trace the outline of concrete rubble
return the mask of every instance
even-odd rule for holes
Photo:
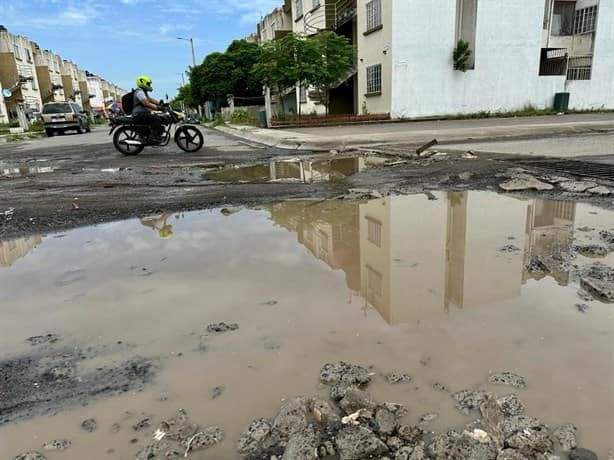
[[[238,449],[242,459],[283,459],[287,460],[316,459],[361,460],[371,458],[394,460],[487,460],[556,459],[554,452],[569,451],[571,458],[590,459],[590,451],[578,448],[576,438],[577,427],[570,424],[561,425],[553,431],[541,420],[521,414],[526,409],[516,394],[497,398],[490,392],[475,390],[463,390],[452,395],[459,409],[465,413],[476,412],[481,418],[460,431],[450,430],[439,433],[428,432],[422,426],[435,419],[437,414],[427,414],[421,417],[421,425],[412,426],[402,422],[407,410],[402,405],[376,402],[364,389],[372,381],[372,375],[367,368],[357,365],[339,362],[326,364],[319,375],[321,383],[336,389],[331,403],[315,398],[298,397],[285,401],[274,419],[259,419],[252,421],[243,433],[238,443]],[[491,376],[492,382],[522,387],[526,386],[526,380],[517,374],[507,372]]]

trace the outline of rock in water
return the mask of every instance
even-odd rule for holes
[[[467,415],[472,411],[479,409],[482,403],[484,403],[488,398],[492,397],[492,393],[479,390],[462,390],[453,394],[452,393],[452,398],[457,402],[456,407],[463,413]]]
[[[371,379],[369,371],[365,368],[361,366],[347,363],[341,361],[336,363],[327,363],[322,369],[320,373],[320,379],[322,383],[329,385],[342,385],[346,386],[353,385],[363,385],[369,383]]]
[[[581,448],[577,448],[570,451],[569,456],[570,460],[598,460],[598,456],[593,452],[587,449]]]
[[[14,458],[14,460],[46,460],[46,457],[42,454],[38,452],[32,451],[34,452],[30,452],[21,454]]]
[[[537,179],[532,176],[525,174],[521,174],[499,185],[500,188],[506,191],[512,191],[535,190],[541,191],[552,190],[554,186],[541,181]]]
[[[614,303],[614,282],[601,280],[593,278],[585,278],[581,280],[581,287],[586,291],[591,294],[594,298],[602,302],[607,303]]]
[[[376,458],[388,452],[388,447],[372,432],[368,429],[360,426],[348,426],[340,431],[336,437],[337,452],[338,450],[341,460],[359,460],[367,458]]]
[[[351,414],[361,409],[368,409],[373,410],[377,406],[376,402],[372,400],[370,395],[366,392],[357,388],[351,388],[346,391],[344,398],[339,403],[339,407],[347,414]]]
[[[289,440],[284,452],[283,460],[315,460],[318,458],[317,453],[317,448],[320,440],[312,426],[306,430],[302,432],[294,434]]]
[[[455,443],[453,449],[450,454],[452,459],[465,460],[496,460],[497,456],[498,450],[488,435],[484,432],[480,430],[475,430],[472,433],[465,431]]]
[[[518,397],[515,393],[497,398],[497,403],[504,415],[509,416],[513,416],[522,414],[525,410],[525,406]]]
[[[242,457],[249,457],[259,451],[268,449],[273,443],[271,434],[272,432],[272,427],[270,422],[265,419],[258,419],[251,422],[247,429],[242,434],[238,443],[238,448],[239,452]]]
[[[565,424],[555,429],[552,435],[552,438],[556,444],[566,451],[569,451],[577,447],[577,442],[576,437],[577,427],[572,424]]]
[[[66,439],[58,439],[44,444],[43,447],[44,450],[53,451],[60,451],[65,450],[71,447],[72,443],[70,440]]]
[[[95,419],[90,418],[85,420],[81,423],[81,428],[87,432],[91,432],[95,431],[97,427],[97,423]]]
[[[308,400],[303,397],[298,397],[287,401],[281,408],[279,413],[275,419],[273,425],[273,433],[281,439],[287,440],[293,435],[306,429],[309,422],[309,413]]]
[[[489,382],[494,384],[503,385],[508,385],[513,386],[519,388],[525,388],[527,385],[525,378],[514,373],[508,372],[503,372],[494,374],[489,377]]]

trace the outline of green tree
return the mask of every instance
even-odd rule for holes
[[[193,108],[197,106],[192,97],[191,89],[190,84],[187,84],[182,86],[178,89],[178,93],[176,97],[171,101],[171,105],[175,108],[181,108],[182,103],[187,107]]]
[[[325,31],[316,36],[313,40],[317,53],[316,71],[314,74],[314,78],[309,82],[314,86],[322,91],[324,95],[324,100],[327,114],[329,109],[330,95],[330,91],[348,78],[355,66],[356,52],[354,48],[348,39],[333,32]]]
[[[282,38],[264,43],[259,62],[254,67],[254,76],[279,93],[283,111],[285,112],[283,94],[288,88],[297,87],[300,92],[301,87],[309,85],[315,79],[315,75],[318,71],[317,66],[319,62],[318,51],[314,41],[298,34],[290,33]]]
[[[201,104],[208,100],[213,101],[218,105],[226,101],[227,96],[231,94],[240,97],[253,97],[262,95],[261,84],[252,72],[252,68],[259,60],[261,52],[259,45],[243,40],[234,40],[224,53],[217,52],[207,55],[202,63],[191,69],[190,76],[191,97],[196,104]]]

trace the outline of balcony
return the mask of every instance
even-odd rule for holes
[[[31,66],[25,65],[18,65],[17,70],[18,75],[18,79],[20,83],[24,83],[29,81],[33,81],[33,71]]]
[[[303,18],[304,22],[305,33],[310,34],[315,34],[321,31],[327,30],[334,31],[351,21],[356,17],[356,0],[323,0],[322,6],[304,14]]]
[[[568,55],[566,48],[543,48],[541,51],[540,65],[539,76],[555,76],[566,75]]]

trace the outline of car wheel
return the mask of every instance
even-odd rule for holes
[[[48,129],[45,129],[45,132],[48,137],[53,137],[54,135],[54,131],[50,129],[46,128]]]

